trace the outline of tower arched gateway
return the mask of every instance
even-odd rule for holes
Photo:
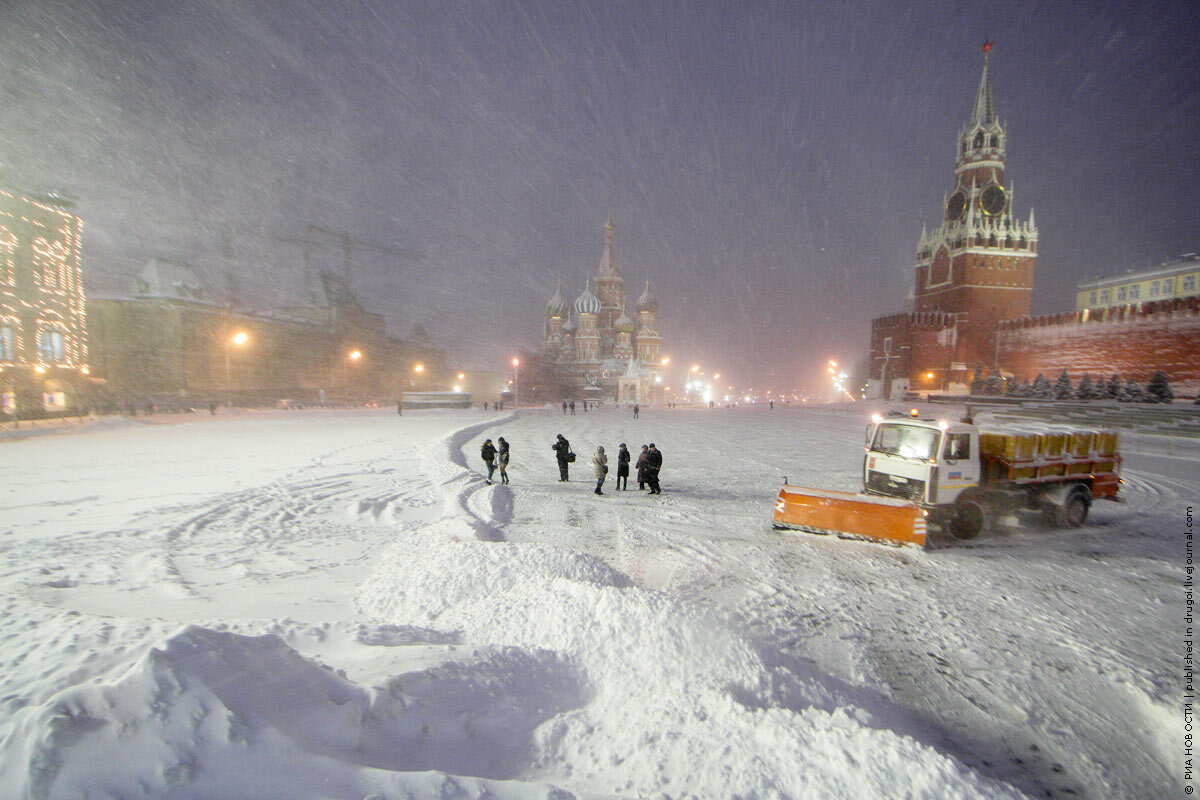
[[[918,243],[912,306],[905,314],[877,318],[872,325],[870,384],[876,396],[891,397],[897,390],[965,392],[976,366],[987,371],[996,367],[996,334],[998,322],[1030,315],[1038,236],[1032,208],[1026,220],[1017,220],[1013,209],[1014,187],[1006,175],[1007,133],[996,111],[989,74],[991,41],[983,45],[984,64],[972,111],[957,138],[953,188],[946,199],[940,224],[933,230],[923,229]]]
[[[662,337],[657,325],[658,302],[649,291],[649,282],[636,308],[628,309],[623,280],[615,255],[615,227],[610,216],[604,226],[605,242],[597,272],[588,280],[584,291],[572,306],[565,300],[560,283],[547,305],[543,341],[543,354],[550,360],[566,368],[572,379],[577,394],[617,399],[619,386],[637,382],[636,396],[644,402],[655,400],[662,387],[659,359]]]

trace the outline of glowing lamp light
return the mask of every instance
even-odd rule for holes
[[[463,388],[459,385],[455,385],[452,390],[456,393],[461,393]]]
[[[423,364],[418,363],[414,367],[414,372],[419,373],[423,373],[425,369]]]
[[[465,379],[465,373],[458,373],[457,377],[460,381]]]
[[[661,360],[661,364],[665,366],[669,364],[671,360],[669,357],[663,357]]]
[[[930,372],[927,372],[925,377],[928,379],[932,379],[934,378],[934,374],[931,370]]]
[[[697,364],[698,365],[693,365],[691,368],[691,372],[695,373],[699,371],[699,365]]]
[[[242,331],[239,331],[231,337],[231,342],[239,346],[244,345],[249,339],[249,335]]]
[[[948,429],[949,425],[948,421],[943,420],[939,420],[937,424],[939,429],[944,431]]]
[[[353,361],[357,361],[362,358],[362,354],[359,350],[354,350],[348,354],[348,358]]]
[[[44,367],[40,365],[36,365],[34,368],[35,372],[39,373],[40,374],[44,373],[45,371]]]
[[[87,366],[83,366],[80,370],[82,374],[86,375],[90,374],[90,370]]]
[[[520,362],[519,363],[519,359],[514,357],[512,360],[512,364],[514,367],[518,367]]]
[[[919,412],[917,408],[911,408],[910,411],[910,417],[915,418],[919,417]]]
[[[883,420],[883,415],[877,413],[872,414],[870,420],[875,424],[880,424]]]

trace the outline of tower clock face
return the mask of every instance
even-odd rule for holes
[[[946,213],[948,221],[954,221],[960,219],[964,212],[966,205],[966,199],[963,191],[957,191],[950,199],[947,204]]]
[[[993,184],[985,188],[980,199],[980,203],[984,213],[993,216],[1002,213],[1006,205],[1007,197],[1005,192],[1000,186]]]

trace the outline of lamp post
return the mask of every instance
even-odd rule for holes
[[[249,340],[249,336],[243,331],[239,331],[229,337],[225,338],[224,343],[224,360],[226,376],[226,403],[227,407],[231,407],[231,398],[232,386],[230,356],[229,345],[233,344],[239,347],[244,346]]]
[[[519,402],[519,359],[515,357],[512,360],[512,364],[514,368],[514,399],[513,397],[514,408],[518,408]]]
[[[357,363],[362,357],[361,351],[357,350],[353,350],[348,353],[346,358],[343,363],[344,371],[344,394],[349,401],[348,380],[348,365],[352,362]]]

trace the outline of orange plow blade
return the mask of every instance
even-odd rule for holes
[[[912,546],[924,547],[926,539],[926,523],[924,511],[914,503],[900,499],[784,485],[778,496],[773,517],[774,527],[791,529]]]

